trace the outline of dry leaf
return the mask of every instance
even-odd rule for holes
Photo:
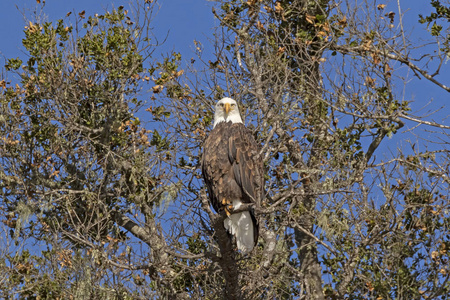
[[[435,260],[438,258],[439,253],[437,251],[433,251],[431,254],[432,259]]]
[[[395,12],[392,12],[392,11],[388,13],[384,16],[387,16],[390,20],[391,24],[392,23],[394,22]]]
[[[66,15],[66,17],[69,17],[72,13],[73,12],[68,12]]]
[[[85,17],[85,10],[83,10],[83,11],[79,13],[79,15],[83,20]]]
[[[307,22],[311,24],[314,24],[314,19],[315,21],[316,17],[312,15],[308,15],[307,13],[306,18],[305,16]]]
[[[348,26],[347,25],[347,19],[345,15],[341,20],[338,21],[339,26],[344,27]]]
[[[383,10],[386,6],[386,4],[380,4],[378,5],[377,6],[378,11],[379,10]]]
[[[263,8],[269,13],[271,13],[273,11],[272,8],[271,8],[268,6],[264,6]]]
[[[280,2],[276,2],[275,5],[275,11],[278,13],[280,13],[284,10],[283,7],[282,7]]]
[[[38,27],[37,29],[37,26],[30,21],[29,22],[28,27],[24,27],[27,28],[28,28],[29,31],[33,33],[37,31]]]
[[[172,73],[174,78],[176,78],[180,76],[184,73],[184,70],[181,70],[177,72],[173,71],[173,73]]]
[[[49,177],[51,178],[55,176],[58,177],[60,176],[58,174],[61,172],[56,170],[51,174],[50,175]]]
[[[367,40],[363,45],[363,50],[370,50],[372,42],[374,41],[371,40]]]
[[[277,55],[280,55],[285,52],[286,48],[284,47],[279,47],[278,52],[277,50]]]
[[[264,31],[264,26],[259,20],[256,25],[256,26],[260,31]]]
[[[374,288],[371,282],[366,282],[366,287],[367,287],[369,291],[373,291],[374,289]]]
[[[386,73],[392,71],[393,69],[386,63],[384,67],[385,69],[385,71]]]
[[[372,56],[373,62],[376,66],[377,65],[381,62],[380,57],[375,53],[371,53],[371,58]]]
[[[152,89],[154,93],[158,93],[162,91],[164,87],[163,85],[157,85],[152,88]]]
[[[365,79],[366,85],[367,86],[368,86],[372,88],[376,87],[375,86],[375,80],[377,80],[368,76],[367,75]]]

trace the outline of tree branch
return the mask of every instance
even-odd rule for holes
[[[373,47],[369,48],[365,45],[358,46],[354,47],[344,46],[333,44],[329,46],[331,50],[339,51],[344,54],[352,53],[355,54],[359,54],[364,55],[365,52],[368,52],[379,55],[382,55],[388,58],[399,62],[405,64],[413,70],[418,72],[424,77],[430,81],[443,89],[448,92],[450,92],[450,87],[443,84],[437,80],[431,75],[426,71],[420,68],[416,65],[412,63],[408,57],[405,57],[399,54],[386,53],[382,53],[377,49]]]

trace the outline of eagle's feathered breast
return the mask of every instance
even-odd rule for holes
[[[202,172],[208,191],[210,201],[214,209],[218,212],[224,210],[228,213],[228,206],[233,204],[233,201],[238,200],[242,203],[255,203],[259,201],[262,195],[262,160],[257,160],[258,150],[257,144],[250,131],[242,123],[222,122],[215,126],[206,140],[204,146],[204,150],[202,160]],[[256,220],[251,209],[249,212],[252,219],[255,229],[253,233],[255,244],[258,234]]]
[[[241,123],[221,122],[214,128],[205,142],[202,165],[202,169],[212,204],[217,213],[224,208],[223,201],[237,199],[242,199],[242,203],[252,203],[259,201],[261,185],[261,169],[262,165],[256,159],[258,147],[250,131]]]

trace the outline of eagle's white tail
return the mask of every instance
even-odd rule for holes
[[[224,226],[230,233],[236,237],[236,240],[238,249],[245,253],[249,253],[253,248],[255,243],[254,238],[254,227],[252,219],[248,211],[244,211],[239,213],[233,214],[224,220]],[[233,205],[234,209],[238,209],[241,204],[241,200],[234,200]]]

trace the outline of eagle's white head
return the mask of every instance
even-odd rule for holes
[[[243,123],[240,115],[239,110],[237,103],[234,99],[228,98],[224,98],[219,101],[216,104],[215,108],[214,123],[213,127],[215,127],[218,123],[223,122],[227,122],[231,121],[233,123]]]

